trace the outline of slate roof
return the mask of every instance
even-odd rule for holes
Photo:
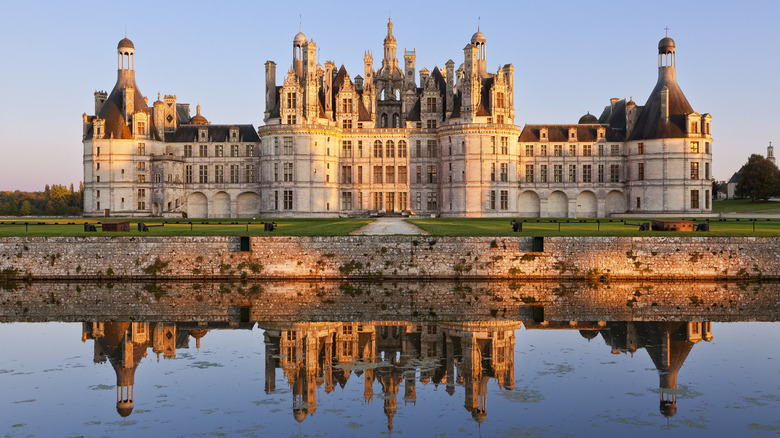
[[[676,81],[674,67],[667,67],[659,70],[659,77],[656,85],[645,104],[630,138],[632,140],[663,138],[686,138],[686,127],[687,115],[694,112]],[[669,110],[669,117],[667,122],[661,121],[661,92],[664,87],[668,88]]]
[[[108,98],[104,103],[97,117],[101,119],[105,120],[105,129],[103,135],[99,138],[132,139],[132,133],[122,113],[123,104],[122,89],[126,87],[132,87],[134,91],[133,112],[145,112],[151,115],[151,109],[146,106],[143,96],[135,83],[134,74],[127,74],[126,70],[120,72],[116,83]],[[148,131],[152,136],[156,138],[156,132],[154,128],[152,118],[149,116],[150,124]],[[85,137],[86,141],[93,138],[93,127],[90,127]]]
[[[166,133],[165,138],[165,142],[196,142],[199,130],[204,128],[208,130],[209,141],[216,142],[228,142],[230,128],[236,127],[239,131],[239,141],[246,142],[256,142],[260,141],[258,134],[253,125],[249,124],[241,124],[237,125],[183,125],[177,128],[174,132]]]

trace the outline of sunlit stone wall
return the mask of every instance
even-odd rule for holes
[[[543,252],[532,252],[532,237],[423,237],[419,236],[251,237],[251,251],[240,251],[240,238],[236,236],[206,237],[62,237],[0,238],[0,268],[3,278],[59,279],[68,278],[146,279],[153,278],[189,279],[242,278],[381,278],[558,279],[562,278],[607,281],[622,279],[721,279],[780,278],[780,238],[758,237],[545,237]]]

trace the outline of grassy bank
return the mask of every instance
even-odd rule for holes
[[[780,202],[774,201],[761,201],[753,202],[747,199],[739,199],[737,200],[717,200],[712,202],[712,209],[713,213],[749,213],[772,214],[780,214]]]
[[[333,236],[346,235],[372,221],[371,219],[334,219],[330,218],[294,219],[214,219],[178,220],[146,219],[148,218],[119,219],[111,218],[105,222],[126,220],[130,222],[130,232],[103,232],[99,227],[97,232],[85,232],[83,223],[97,224],[102,221],[92,219],[70,218],[54,218],[38,219],[25,218],[21,219],[8,219],[0,220],[0,236],[89,236],[112,235],[187,236],[232,235],[274,235],[297,236]],[[274,232],[265,232],[263,222],[275,222],[278,226]],[[139,232],[137,226],[139,222],[149,225],[163,225],[149,227],[147,232]]]

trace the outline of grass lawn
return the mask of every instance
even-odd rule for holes
[[[754,222],[747,219],[722,221],[717,218],[710,219],[710,232],[675,232],[639,231],[637,226],[624,225],[623,219],[578,219],[525,219],[522,232],[514,233],[510,224],[511,218],[436,218],[434,219],[414,219],[408,220],[434,236],[595,236],[780,236],[780,220],[758,220]],[[653,221],[648,218],[638,218],[634,219],[625,219],[626,223],[634,224]],[[696,223],[706,222],[703,218],[696,221]]]
[[[747,200],[740,199],[738,200],[715,200],[712,204],[712,211],[715,213],[725,213],[730,212],[743,213],[775,213],[780,214],[780,202],[774,201],[760,201],[754,202]]]
[[[126,220],[130,221],[130,232],[102,232],[99,227],[97,232],[84,232],[84,222],[97,223],[104,219],[62,218],[52,218],[38,219],[24,218],[22,219],[0,219],[0,236],[103,236],[107,235],[190,236],[219,235],[274,235],[297,236],[331,236],[346,235],[372,221],[372,219],[307,218],[301,219],[200,219],[186,220],[172,220],[141,218],[124,219],[110,218],[106,222]],[[137,232],[138,221],[150,225],[161,224],[165,222],[164,226],[150,227],[148,232]],[[278,227],[274,232],[265,232],[261,222],[275,222]],[[25,222],[31,224],[25,229]],[[46,225],[38,225],[40,221]]]

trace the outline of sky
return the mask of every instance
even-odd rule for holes
[[[599,115],[612,97],[630,98],[643,105],[657,80],[657,44],[668,29],[677,46],[677,81],[696,112],[712,114],[713,177],[725,181],[754,153],[765,155],[770,140],[780,145],[776,131],[780,108],[775,102],[780,96],[780,25],[780,1],[566,1],[394,2],[378,7],[371,3],[346,0],[338,2],[188,1],[81,2],[0,0],[0,97],[0,190],[43,190],[45,184],[78,184],[82,179],[81,114],[94,114],[94,90],[110,91],[116,81],[116,45],[126,34],[135,44],[136,83],[152,103],[159,93],[176,95],[179,102],[202,106],[202,113],[211,123],[249,123],[260,127],[264,110],[264,64],[267,59],[277,62],[277,83],[281,83],[292,59],[292,40],[299,28],[319,45],[321,58],[345,66],[351,77],[363,74],[363,52],[373,51],[375,69],[380,66],[388,16],[392,16],[400,66],[404,50],[417,50],[416,69],[442,67],[449,59],[462,64],[464,48],[479,25],[487,40],[487,66],[492,73],[508,62],[515,66],[515,123],[574,123],[586,112]]]

